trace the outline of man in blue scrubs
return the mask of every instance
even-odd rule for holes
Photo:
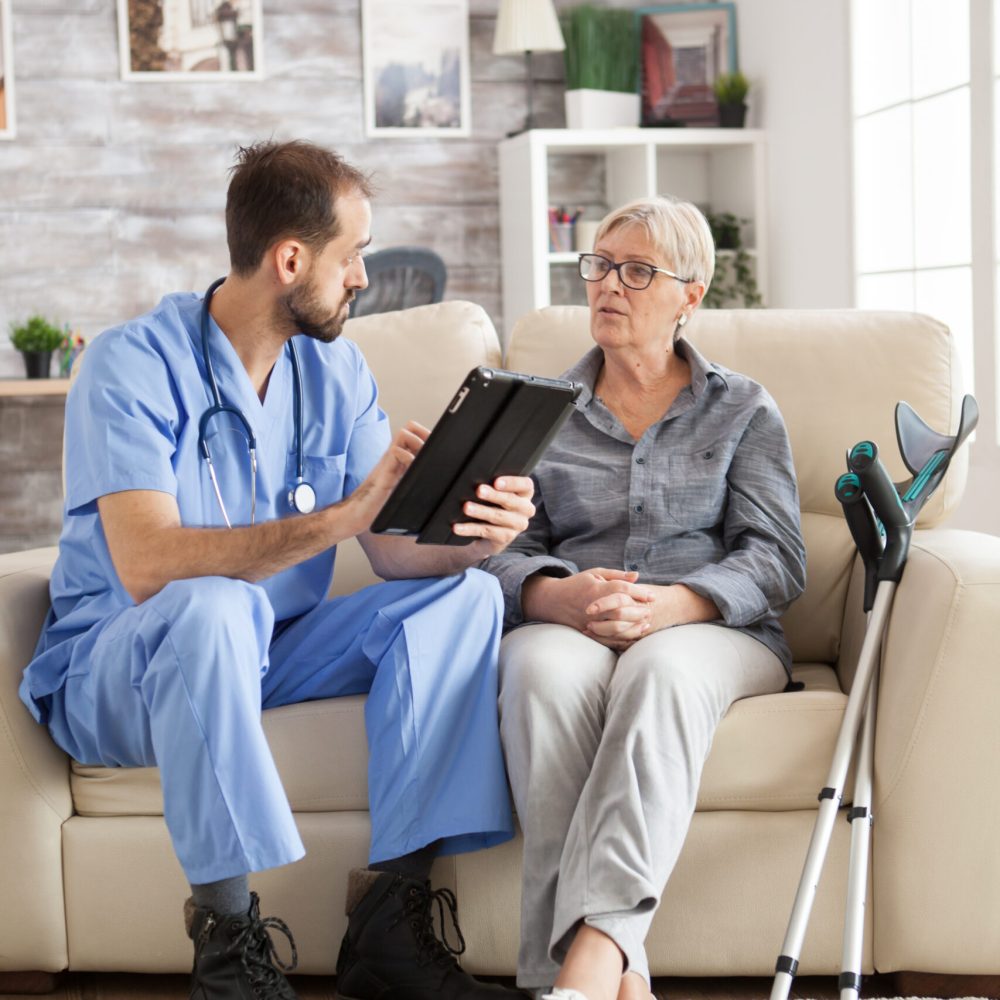
[[[272,957],[264,921],[246,874],[296,861],[305,853],[260,724],[261,708],[365,692],[372,836],[369,868],[352,872],[348,888],[349,927],[338,960],[338,989],[344,1000],[496,997],[510,991],[478,983],[461,970],[433,928],[431,906],[452,901],[447,890],[431,891],[428,876],[433,856],[495,845],[513,834],[497,721],[495,672],[503,603],[494,577],[469,567],[509,545],[533,514],[531,480],[512,476],[484,488],[455,532],[473,540],[467,546],[433,547],[368,532],[372,520],[426,438],[427,430],[411,422],[392,438],[369,371],[356,345],[338,338],[355,292],[367,286],[362,250],[370,241],[369,180],[336,155],[310,143],[263,143],[240,151],[228,192],[226,215],[231,270],[208,301],[196,294],[168,295],[148,314],[102,334],[89,348],[66,405],[67,496],[60,552],[51,583],[52,608],[21,687],[21,698],[64,750],[80,763],[160,767],[168,831],[193,891],[184,912],[195,949],[191,996],[203,1000],[295,996]],[[326,600],[338,541],[357,536],[376,572],[388,581],[344,598]],[[315,511],[303,493],[289,494],[303,480],[315,490]],[[295,415],[300,396],[304,415],[298,440]]]

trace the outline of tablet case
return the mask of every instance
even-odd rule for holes
[[[451,524],[471,520],[461,509],[466,501],[476,499],[475,490],[480,483],[491,483],[500,475],[528,475],[569,415],[582,387],[572,381],[545,378],[484,367],[473,369],[437,423],[422,448],[372,524],[372,532],[417,536],[418,544],[467,544],[475,539],[454,535]]]

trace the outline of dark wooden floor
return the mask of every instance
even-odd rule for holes
[[[188,1000],[187,976],[154,976],[99,974],[65,974],[58,978],[55,991],[47,994],[52,1000]],[[654,991],[658,1000],[766,1000],[770,993],[771,979],[734,978],[730,979],[658,979],[654,981]],[[792,1000],[836,1000],[839,995],[834,977],[801,977],[793,983]],[[292,977],[293,984],[301,1000],[333,1000],[335,993],[335,981],[328,977]],[[891,977],[871,976],[864,981],[863,998],[890,997],[896,996],[896,985]],[[7,995],[6,1000],[25,1000],[38,994],[17,993]],[[512,980],[497,980],[511,986]]]

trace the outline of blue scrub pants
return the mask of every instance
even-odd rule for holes
[[[50,698],[49,728],[55,741],[78,762],[111,766],[160,766],[166,820],[177,855],[190,883],[201,884],[286,864],[303,856],[304,849],[261,726],[261,708],[367,692],[366,723],[370,756],[368,782],[372,825],[371,862],[393,859],[440,839],[444,854],[490,846],[512,837],[512,820],[498,728],[496,667],[503,605],[495,577],[474,569],[457,576],[380,583],[349,596],[329,600],[275,631],[273,611],[263,587],[216,576],[176,581],[140,605],[122,611],[87,633],[86,655],[73,657],[65,686]],[[315,767],[337,767],[337,761],[316,759]]]

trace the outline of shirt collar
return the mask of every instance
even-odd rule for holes
[[[709,376],[716,376],[721,382],[725,390],[730,389],[726,371],[720,366],[704,358],[690,342],[681,336],[675,343],[675,349],[680,356],[687,360],[691,370],[691,383],[693,394],[697,398],[704,392],[707,386]]]
[[[705,359],[688,340],[682,337],[675,342],[675,351],[687,361],[691,370],[691,384],[693,395],[697,398],[706,390],[709,376],[717,376],[725,389],[729,389],[727,373],[722,367]],[[596,381],[604,361],[603,349],[596,345],[561,377],[580,383],[584,387],[576,402],[577,408],[582,410],[588,407],[593,398]]]

